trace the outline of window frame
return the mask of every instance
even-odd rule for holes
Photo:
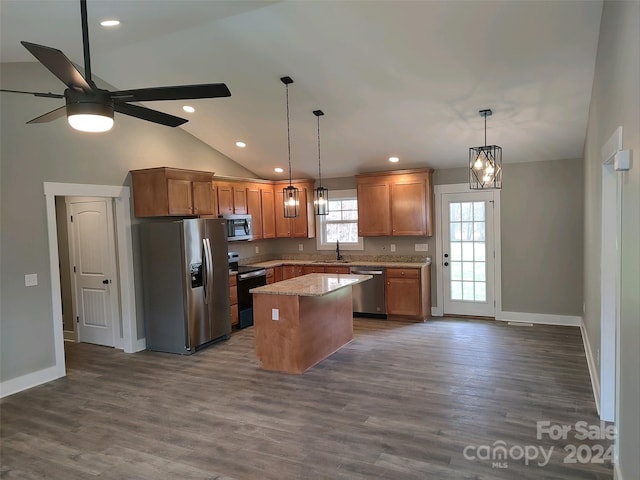
[[[335,242],[329,243],[326,242],[326,230],[325,226],[327,222],[327,216],[323,215],[316,215],[316,250],[335,250],[336,246]],[[329,190],[329,201],[342,200],[357,200],[357,189],[350,189],[346,190]],[[340,250],[349,251],[364,251],[364,240],[359,235],[357,243],[340,243]],[[332,222],[333,223],[354,223],[352,222],[343,220]]]

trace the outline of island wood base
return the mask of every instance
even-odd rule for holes
[[[329,356],[353,339],[352,291],[351,286],[320,296],[275,295],[253,293],[253,304],[256,353],[262,369],[290,373],[300,374]],[[279,309],[279,320],[272,320],[272,309]]]

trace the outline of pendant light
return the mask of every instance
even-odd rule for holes
[[[286,103],[287,125],[288,166],[289,170],[289,186],[283,189],[284,217],[287,218],[294,218],[299,216],[299,189],[292,186],[291,167],[291,156],[290,133],[289,95],[288,92],[289,85],[293,83],[293,81],[289,76],[279,79],[285,84],[286,90]]]
[[[328,208],[328,190],[322,186],[320,144],[320,116],[325,114],[320,110],[316,110],[312,112],[317,118],[317,127],[318,149],[318,186],[314,191],[314,199],[315,215],[326,215],[329,213]]]
[[[492,145],[488,146],[486,140],[486,121],[487,117],[492,115],[492,111],[488,109],[478,111],[485,120],[485,139],[484,146],[472,147],[469,150],[469,181],[471,189],[502,189],[502,148],[496,145]]]

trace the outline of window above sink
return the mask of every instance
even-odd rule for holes
[[[357,192],[354,188],[353,190],[329,190],[329,211],[328,215],[316,216],[317,228],[318,235],[316,236],[317,250],[336,250],[336,241],[339,241],[340,250],[364,250],[363,238],[358,236],[358,221]],[[348,261],[341,261],[338,263],[348,263]]]

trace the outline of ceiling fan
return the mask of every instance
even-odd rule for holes
[[[224,83],[157,87],[117,91],[110,91],[98,88],[92,79],[90,58],[86,0],[80,0],[85,74],[84,78],[76,67],[60,50],[24,41],[20,43],[67,86],[63,94],[33,92],[1,89],[6,92],[30,94],[39,97],[65,99],[65,105],[31,120],[26,124],[49,122],[66,115],[70,125],[77,130],[91,132],[103,132],[112,128],[114,112],[120,113],[163,125],[174,127],[187,123],[186,119],[130,103],[131,102],[229,97],[231,93]]]

